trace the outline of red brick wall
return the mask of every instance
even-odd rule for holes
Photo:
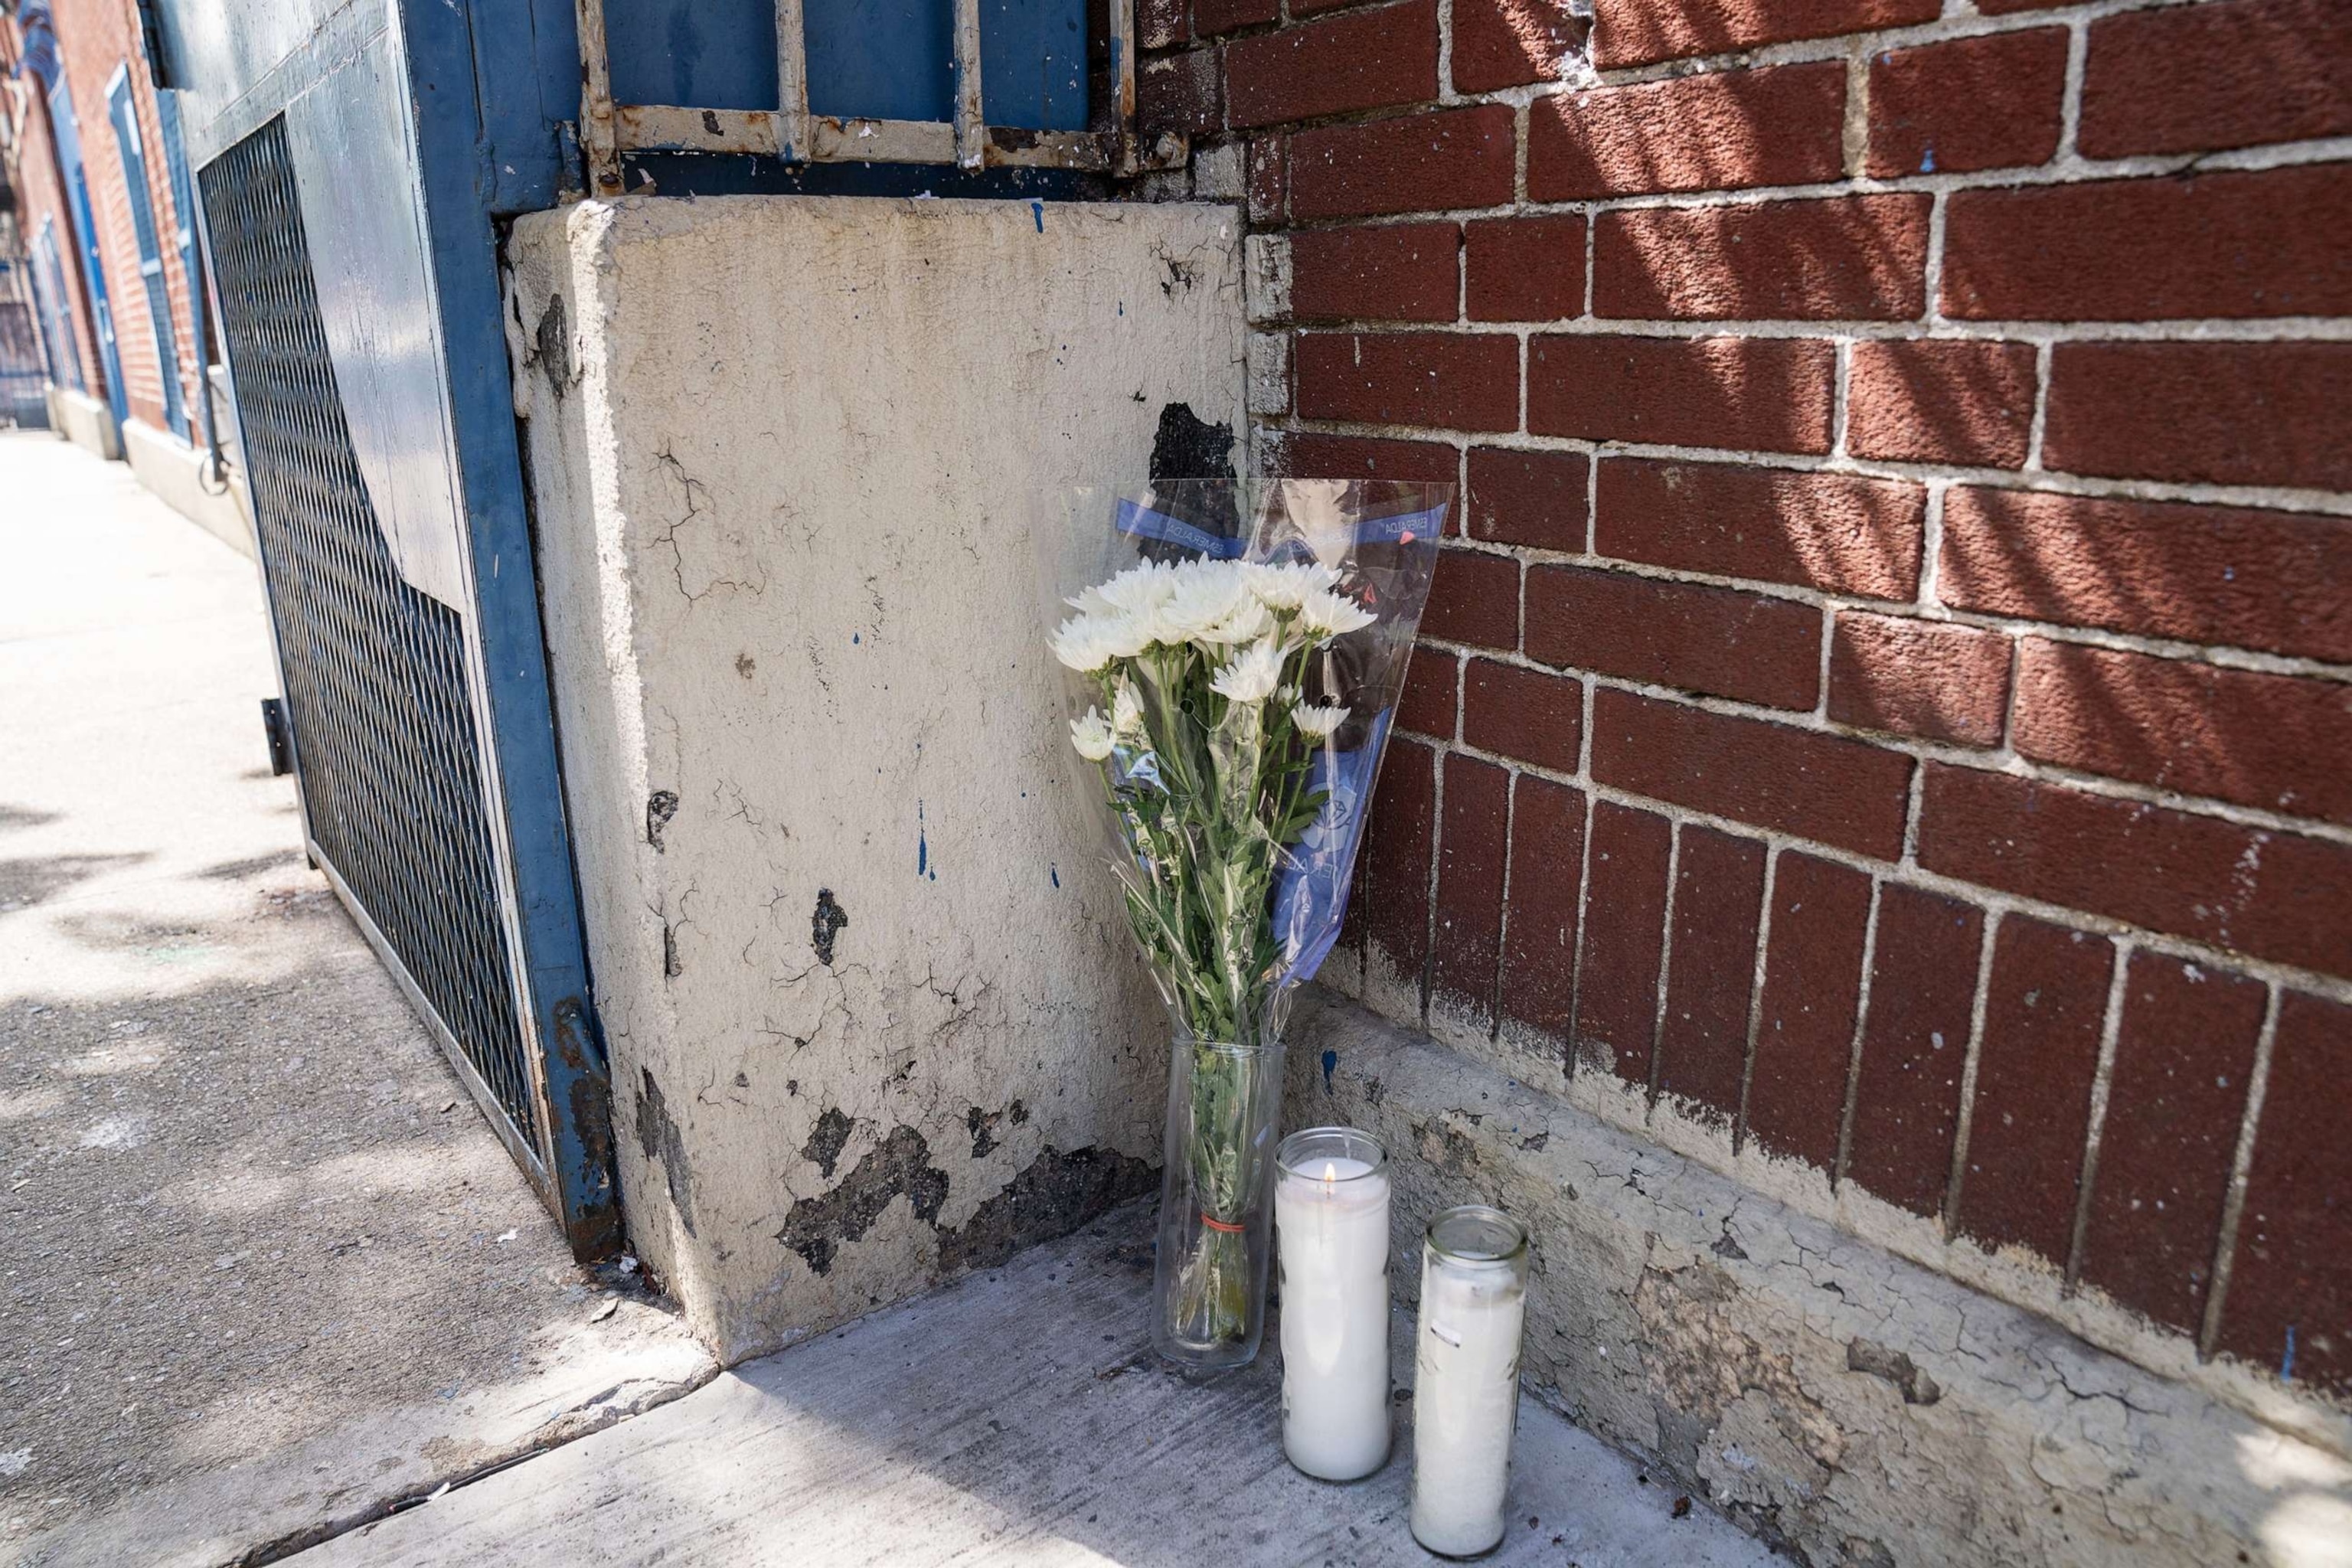
[[[139,53],[139,33],[134,0],[56,0],[53,8],[60,58],[74,106],[131,416],[159,429],[166,429],[162,377],[167,373],[180,379],[184,408],[196,410],[197,359],[188,285],[175,243],[176,220],[153,89]],[[163,364],[143,281],[124,169],[109,112],[107,85],[127,60],[176,339],[177,365]]]
[[[83,309],[80,263],[70,216],[59,180],[47,117],[37,96],[29,92],[24,95],[22,118],[16,121],[10,175],[19,203],[18,226],[28,258],[46,224],[52,224],[59,266],[68,296],[66,303],[75,339],[62,352],[79,364],[84,386],[95,395],[102,384],[95,340],[87,313]]]
[[[2159,1326],[2340,1395],[2352,1385],[2352,32],[2336,0],[1600,0],[1589,23],[1558,0],[1146,1],[1145,117],[1195,134],[1195,190],[1234,170],[1253,230],[1255,449],[1271,471],[1454,479],[1463,486],[1359,888],[1363,994],[1469,1048],[1553,1062],[1600,1102],[1731,1163],[1780,1156],[1912,1215],[1949,1259],[2008,1251],[2064,1298],[2087,1284]]]

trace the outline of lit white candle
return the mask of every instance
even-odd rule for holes
[[[1364,1133],[1344,1129],[1317,1129],[1291,1135],[1279,1148],[1276,1210],[1281,1286],[1280,1340],[1283,1356],[1283,1436],[1286,1458],[1304,1473],[1329,1481],[1354,1480],[1379,1469],[1390,1448],[1389,1295],[1387,1271],[1391,1185],[1380,1144]]]
[[[1473,1206],[1447,1210],[1432,1222],[1425,1240],[1417,1332],[1412,1532],[1424,1548],[1447,1556],[1473,1556],[1492,1549],[1503,1539],[1510,1449],[1516,1421],[1527,1272],[1527,1232],[1517,1222],[1491,1208]]]

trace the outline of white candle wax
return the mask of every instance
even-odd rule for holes
[[[1390,1447],[1389,1300],[1387,1272],[1391,1184],[1387,1174],[1361,1160],[1332,1156],[1284,1171],[1275,1194],[1281,1279],[1280,1340],[1283,1356],[1283,1432],[1286,1455],[1302,1472],[1319,1479],[1349,1481],[1370,1474],[1384,1462]]]
[[[1510,1259],[1472,1263],[1425,1256],[1416,1341],[1416,1384],[1413,1396],[1415,1474],[1412,1508],[1412,1533],[1426,1549],[1450,1556],[1473,1556],[1495,1547],[1505,1531],[1504,1506],[1518,1393],[1518,1360],[1525,1307],[1524,1276]]]

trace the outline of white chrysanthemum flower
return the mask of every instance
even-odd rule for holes
[[[1096,617],[1095,634],[1111,658],[1130,658],[1140,653],[1155,640],[1155,628],[1148,617],[1127,614],[1116,614]]]
[[[1272,694],[1279,681],[1282,660],[1280,647],[1270,640],[1261,640],[1237,654],[1211,681],[1212,689],[1231,700],[1246,703],[1260,703]]]
[[[1249,584],[1257,599],[1272,610],[1294,613],[1308,595],[1331,589],[1338,583],[1338,574],[1319,563],[1309,562],[1286,564],[1255,564],[1245,569]]]
[[[1231,617],[1242,605],[1248,593],[1240,562],[1193,561],[1176,568],[1174,590],[1158,607],[1159,624],[1165,640],[1189,639]]]
[[[1139,697],[1131,682],[1121,680],[1115,694],[1110,725],[1114,733],[1122,737],[1139,734],[1143,727],[1143,716]]]
[[[1174,564],[1144,561],[1120,573],[1093,591],[1113,610],[1148,619],[1144,614],[1165,603],[1176,592],[1177,579]]]
[[[1350,709],[1340,705],[1300,705],[1293,706],[1291,716],[1294,723],[1301,733],[1318,742],[1328,739],[1349,716]]]
[[[1302,602],[1299,613],[1301,624],[1318,643],[1359,630],[1374,623],[1377,617],[1347,596],[1328,591],[1308,594]]]
[[[1088,762],[1101,762],[1109,756],[1116,743],[1111,722],[1097,707],[1090,707],[1087,714],[1072,721],[1070,727],[1074,748]]]
[[[1202,628],[1192,634],[1192,640],[1205,645],[1230,647],[1256,641],[1275,630],[1274,617],[1265,605],[1253,598],[1244,597],[1232,614],[1213,626]]]
[[[1115,655],[1101,633],[1102,618],[1097,616],[1082,614],[1066,620],[1048,638],[1049,647],[1058,661],[1069,668],[1083,673],[1091,673],[1101,668]]]

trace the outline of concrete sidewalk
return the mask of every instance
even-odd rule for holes
[[[572,1266],[557,1230],[301,851],[292,781],[269,776],[257,704],[276,688],[254,566],[139,489],[127,471],[40,434],[0,435],[0,1563],[158,1564],[265,1561],[496,1462],[674,1395],[709,1376],[709,1360],[655,1304],[604,1290]]]
[[[1082,1235],[1026,1251],[1007,1266],[728,1373],[690,1396],[324,1544],[297,1560],[301,1568],[553,1568],[691,1563],[696,1568],[1436,1568],[1409,1533],[1411,1404],[1401,1403],[1396,1449],[1376,1476],[1347,1487],[1308,1480],[1280,1454],[1277,1334],[1252,1368],[1196,1384],[1161,1366],[1148,1346],[1151,1204],[1120,1209]],[[1522,1398],[1507,1539],[1487,1563],[1505,1568],[1761,1568],[1777,1561],[1766,1547],[1545,1407]],[[1409,1384],[1411,1320],[1398,1313],[1391,1363]]]

